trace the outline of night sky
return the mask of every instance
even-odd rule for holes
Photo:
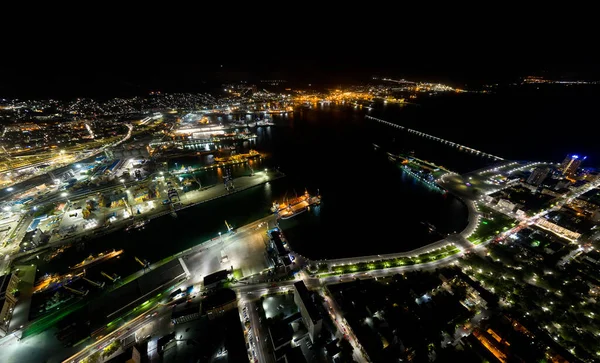
[[[224,82],[245,80],[256,83],[262,79],[286,79],[292,87],[305,87],[310,83],[314,86],[331,86],[360,83],[370,80],[372,76],[402,78],[442,82],[457,86],[476,86],[483,83],[510,82],[527,75],[544,75],[555,78],[588,78],[598,79],[598,66],[589,64],[545,65],[536,64],[524,65],[489,63],[481,61],[462,62],[458,65],[443,63],[404,63],[393,61],[377,61],[351,57],[338,59],[302,60],[284,60],[278,61],[258,60],[203,64],[143,64],[111,66],[59,65],[31,65],[27,67],[5,66],[2,71],[2,81],[0,85],[0,97],[39,98],[107,97],[143,95],[152,90],[167,92],[197,92],[210,91]]]

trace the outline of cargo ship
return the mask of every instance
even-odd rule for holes
[[[112,252],[108,252],[100,253],[97,256],[91,255],[80,263],[70,267],[71,270],[75,270],[87,268],[99,262],[103,261],[107,259],[111,259],[120,255],[123,253],[123,250],[116,251],[114,249]]]
[[[288,200],[281,204],[274,203],[271,209],[272,212],[275,213],[278,219],[288,219],[298,215],[310,209],[310,206],[315,205],[320,205],[321,197],[320,195],[312,196],[306,191],[304,195],[295,198],[291,200]]]
[[[245,162],[251,159],[262,157],[262,154],[254,150],[250,150],[249,153],[245,154],[237,154],[226,157],[216,157],[214,158],[215,162],[220,163],[234,163]]]

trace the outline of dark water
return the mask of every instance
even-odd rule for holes
[[[410,250],[440,238],[438,234],[430,234],[423,222],[433,223],[441,234],[462,229],[466,223],[466,208],[452,196],[445,195],[402,173],[397,165],[389,161],[385,153],[375,151],[372,143],[378,141],[377,136],[387,135],[388,130],[365,120],[363,114],[346,107],[335,106],[316,110],[300,109],[292,115],[275,119],[277,126],[257,129],[257,142],[241,148],[255,148],[272,154],[272,158],[255,164],[255,171],[267,167],[279,167],[287,176],[283,179],[178,213],[179,218],[165,217],[154,221],[139,231],[114,233],[66,251],[62,257],[39,267],[43,272],[58,272],[92,254],[116,248],[126,250],[120,259],[91,268],[90,272],[110,269],[123,275],[140,267],[134,257],[155,261],[217,236],[219,232],[226,232],[224,220],[235,226],[240,226],[267,215],[273,202],[302,193],[306,189],[315,194],[318,189],[323,197],[322,206],[281,224],[295,249],[304,255],[313,258],[355,256],[367,253],[385,253],[402,250]],[[199,178],[204,185],[220,180],[216,171],[199,173]],[[233,170],[236,176],[250,172],[247,167],[240,166]],[[178,165],[194,165],[200,160],[178,160]]]
[[[224,221],[239,226],[268,215],[271,202],[302,193],[306,187],[312,194],[319,190],[324,199],[321,207],[281,223],[295,250],[308,257],[316,259],[386,253],[413,249],[440,238],[439,234],[430,234],[422,222],[430,222],[441,235],[460,230],[466,225],[466,208],[456,199],[433,190],[399,171],[398,166],[387,160],[385,153],[374,151],[373,142],[392,152],[414,152],[418,156],[459,172],[466,172],[488,165],[491,161],[364,119],[366,113],[510,159],[551,160],[560,161],[567,152],[589,155],[589,165],[597,164],[598,154],[592,141],[593,133],[578,130],[586,130],[586,121],[597,119],[598,113],[591,102],[592,94],[571,91],[537,94],[537,89],[494,95],[455,95],[419,100],[420,105],[404,107],[379,105],[371,111],[342,106],[302,108],[286,117],[273,118],[277,126],[258,128],[256,141],[238,145],[241,152],[251,148],[270,153],[273,157],[253,166],[256,171],[264,167],[278,167],[287,174],[287,178],[181,212],[178,218],[165,217],[154,221],[141,231],[116,233],[88,242],[80,248],[68,250],[63,257],[40,267],[42,272],[60,272],[89,255],[115,248],[126,249],[121,259],[92,269],[112,269],[123,274],[139,268],[133,257],[155,261],[217,236],[219,231],[226,232]],[[197,177],[204,185],[219,182],[220,176],[215,172],[202,172]],[[204,162],[199,158],[178,159],[178,165],[196,165]],[[250,172],[246,166],[234,169],[235,176]]]
[[[600,86],[537,86],[501,88],[494,94],[456,94],[438,97],[425,97],[417,99],[418,107],[404,107],[400,113],[393,107],[381,107],[370,112],[374,116],[392,120],[406,126],[444,138],[512,160],[545,160],[561,162],[567,154],[587,155],[588,159],[583,166],[600,166],[600,150],[597,146],[597,123],[600,113],[597,103]]]

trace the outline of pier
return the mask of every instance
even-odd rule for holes
[[[479,156],[486,157],[492,159],[496,161],[502,161],[505,159],[498,156],[494,155],[450,141],[416,130],[405,127],[394,123],[367,115],[364,118],[373,120],[392,127],[397,129],[411,133],[424,138],[439,142],[443,144],[463,150]]]

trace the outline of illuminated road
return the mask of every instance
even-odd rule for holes
[[[347,323],[345,319],[341,313],[341,310],[335,300],[324,294],[322,290],[319,290],[320,295],[324,298],[326,303],[329,308],[328,311],[330,311],[333,316],[332,320],[333,320],[337,328],[347,339],[353,347],[353,357],[356,362],[363,363],[370,362],[364,350],[358,341],[351,328]]]
[[[136,330],[151,322],[155,317],[154,313],[159,309],[165,309],[160,306],[155,306],[148,311],[132,320],[111,333],[88,346],[78,353],[64,360],[64,362],[68,362],[75,363],[97,352],[102,350],[113,342],[117,338],[126,338],[126,333],[130,332],[134,334]]]
[[[235,234],[226,234],[181,253],[193,276],[187,283],[199,284],[206,275],[231,266],[243,270],[244,276],[256,275],[271,267],[264,257],[266,238],[266,230],[274,226],[275,220],[273,215],[238,229]],[[403,266],[358,273],[351,273],[321,278],[312,278],[303,273],[299,274],[309,289],[321,291],[323,286],[361,279],[382,278],[413,271],[430,271],[453,264],[469,252],[485,251],[485,246],[491,239],[476,247],[465,239],[479,226],[479,215],[473,202],[474,196],[457,189],[457,195],[465,201],[469,210],[469,224],[465,230],[459,234],[453,235],[439,242],[444,244],[453,243],[463,249],[460,253],[432,262],[415,265]],[[154,306],[149,311],[135,318],[70,358],[65,362],[76,362],[90,355],[111,343],[114,339],[133,334],[137,330],[154,321],[156,317],[151,315],[156,311],[160,317],[166,308],[161,306]],[[237,283],[233,288],[238,294],[241,308],[264,295],[278,293],[291,290],[296,281],[261,283]],[[253,338],[258,349],[256,353],[259,362],[272,362],[270,355],[263,350],[267,340],[264,332],[257,328],[260,324],[255,309],[248,312],[254,334]],[[354,349],[355,360],[362,362],[369,361],[361,352],[360,346],[349,328],[345,323],[335,302],[326,297],[327,302],[333,310],[338,329],[347,334]],[[406,253],[360,257],[340,260],[324,261],[322,263],[339,264],[341,260],[350,263],[378,260],[390,257],[400,257],[415,253],[423,253],[434,248],[430,245],[418,250]],[[523,220],[525,224],[534,223],[536,219],[554,210],[560,209],[569,199],[574,198],[600,185],[598,181],[576,192],[570,193],[552,208],[537,215]],[[452,175],[453,180],[442,181],[450,184],[455,182],[462,188],[465,183],[461,176]],[[221,263],[222,251],[229,257],[226,263]],[[518,230],[517,227],[501,234],[506,236]]]

